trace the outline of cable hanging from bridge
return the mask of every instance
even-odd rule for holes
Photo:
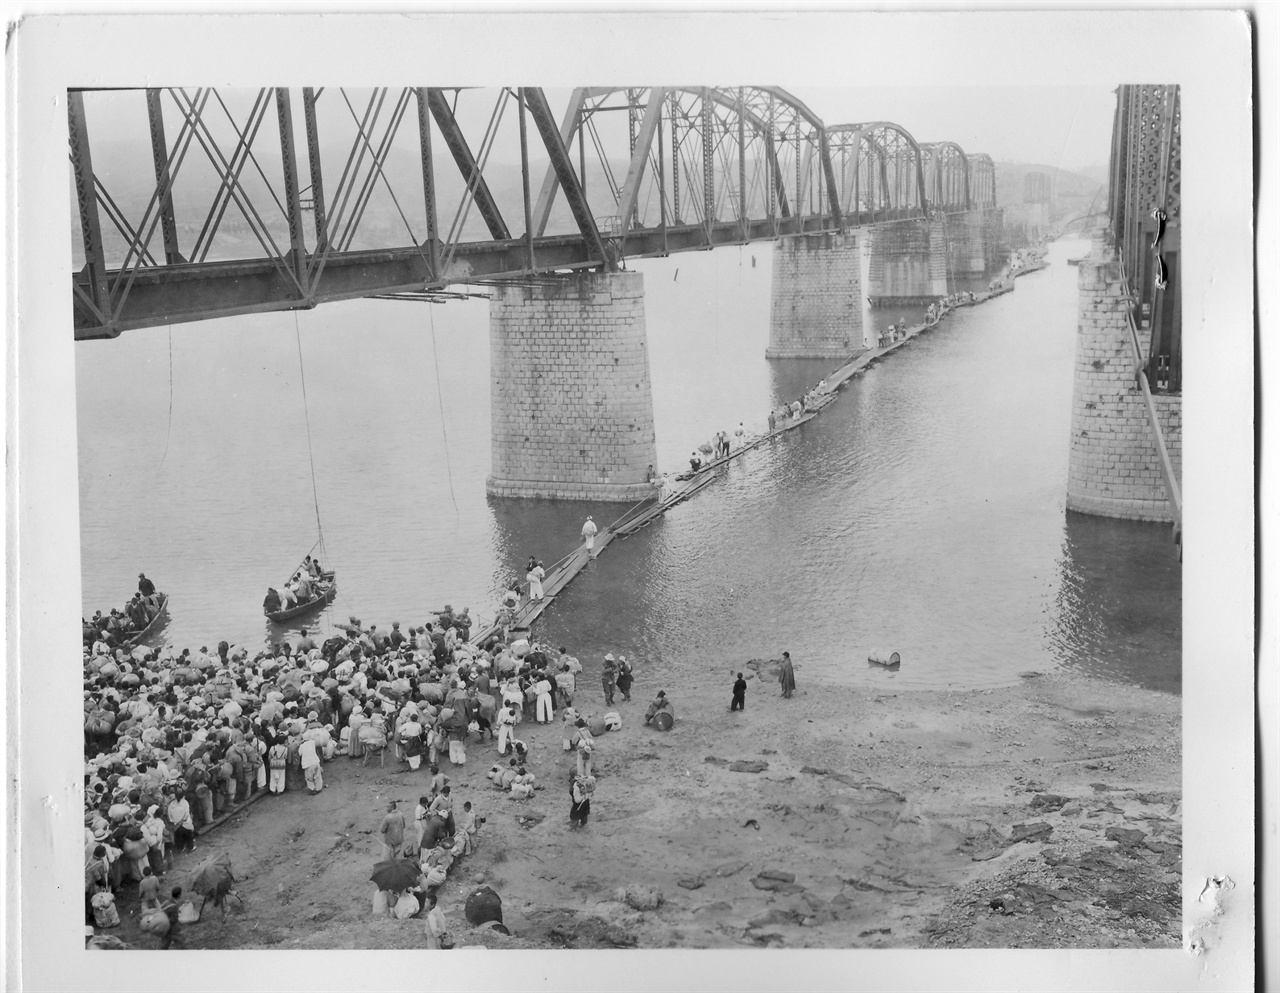
[[[318,492],[315,472],[311,428],[310,430],[308,402],[297,312],[293,313],[295,328],[295,337],[299,366],[308,448],[309,461],[318,536],[318,544],[321,550],[322,561],[328,558],[324,542],[318,500]]]
[[[433,354],[433,363],[437,388],[437,396],[440,415],[440,421],[445,451],[447,476],[451,499],[455,512],[455,519],[460,519],[453,483],[447,435],[439,369],[438,353],[436,346],[436,334],[434,324],[434,312],[430,304],[428,308]]]
[[[167,458],[170,441],[172,421],[173,399],[173,361],[172,338],[172,327],[170,324],[167,328],[168,334],[168,368],[169,390],[168,417],[166,431],[166,441],[161,463],[162,465]]]

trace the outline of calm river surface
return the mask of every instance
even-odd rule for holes
[[[632,538],[614,542],[547,611],[537,630],[592,663],[608,650],[638,658],[641,696],[691,666],[727,666],[789,650],[805,673],[871,686],[963,688],[1017,682],[1019,672],[1067,667],[1178,693],[1181,686],[1181,572],[1167,527],[1091,518],[1064,511],[1078,271],[1065,261],[1086,251],[1087,242],[1052,245],[1048,270],[1019,279],[1016,292],[959,313],[855,380],[815,421],[730,465],[727,476]],[[223,639],[255,647],[280,634],[260,614],[266,587],[280,584],[317,538],[294,315],[278,313],[173,327],[170,419],[170,336],[164,327],[76,345],[84,612],[122,604],[142,570],[172,596],[164,642],[194,649]],[[312,627],[358,615],[365,623],[419,625],[446,603],[491,618],[503,586],[533,553],[549,565],[574,547],[585,514],[611,522],[625,506],[488,499],[484,487],[490,463],[487,303],[481,300],[435,305],[359,300],[298,315],[326,561],[340,571],[338,601]],[[660,470],[679,471],[692,448],[721,428],[760,429],[770,405],[796,396],[831,369],[830,361],[766,361],[771,248],[758,245],[642,262]],[[898,674],[870,668],[867,653],[897,650],[905,660]],[[896,315],[876,311],[877,326]]]

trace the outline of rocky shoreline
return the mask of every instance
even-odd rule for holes
[[[641,724],[650,688],[641,670],[633,702],[620,704],[624,727],[597,740],[597,786],[589,828],[568,831],[568,778],[573,756],[561,750],[559,723],[520,726],[540,789],[520,802],[492,789],[485,777],[494,749],[472,747],[466,767],[446,767],[458,803],[469,798],[487,819],[476,852],[453,869],[440,901],[460,943],[514,948],[937,947],[1179,948],[1181,941],[1181,698],[1075,675],[1034,676],[999,689],[897,691],[887,673],[881,690],[809,683],[799,666],[797,696],[780,700],[771,662],[750,667],[719,665],[690,673],[684,685],[663,684],[675,703],[676,727],[663,734]],[[326,790],[265,798],[203,838],[191,864],[212,849],[231,853],[242,903],[224,925],[214,919],[183,927],[181,941],[189,948],[422,948],[421,922],[372,917],[369,872],[379,856],[374,832],[388,798],[415,801],[427,779],[389,757],[383,769],[339,757],[325,767]],[[461,913],[467,891],[483,881],[501,893],[511,936],[470,930]],[[118,935],[138,947],[151,947],[127,898]],[[746,711],[729,712],[731,674],[740,668],[749,673]],[[574,703],[584,713],[605,711],[597,687],[584,683]]]

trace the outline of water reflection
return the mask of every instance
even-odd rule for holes
[[[1060,587],[1055,602],[1057,608],[1048,631],[1066,666],[1094,675],[1123,679],[1162,691],[1180,692],[1182,680],[1181,651],[1181,568],[1169,525],[1118,520],[1067,511],[1066,532],[1059,563]]]
[[[1065,264],[1085,243],[1055,245],[1049,269],[1020,280],[1017,290],[981,307],[965,308],[850,383],[821,417],[735,461],[712,486],[636,535],[613,543],[543,616],[539,633],[571,648],[593,669],[606,650],[641,659],[646,680],[791,651],[801,672],[873,686],[991,686],[1063,665],[1177,691],[1180,630],[1179,574],[1165,529],[1066,514],[1065,492],[1076,312],[1076,271]],[[76,346],[84,610],[121,603],[141,568],[173,595],[166,639],[179,646],[268,640],[260,601],[316,539],[293,317],[262,315],[174,330],[174,420],[168,429],[167,337],[163,328]],[[327,563],[338,567],[338,601],[311,622],[323,632],[352,614],[381,626],[421,624],[447,602],[492,619],[506,583],[523,578],[530,554],[550,565],[577,545],[586,514],[607,525],[627,508],[615,504],[489,499],[488,313],[482,303],[425,309],[361,300],[300,315]],[[798,397],[836,364],[818,360],[766,360],[770,271],[767,245],[747,254],[732,249],[643,263],[659,469],[680,472],[692,448],[718,429],[762,429],[770,406]],[[868,668],[867,655],[900,651],[898,672]]]

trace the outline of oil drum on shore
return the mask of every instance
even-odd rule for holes
[[[886,657],[879,654],[868,656],[868,662],[873,665],[889,669],[898,669],[901,664],[901,658],[899,653],[895,651],[891,653]]]

